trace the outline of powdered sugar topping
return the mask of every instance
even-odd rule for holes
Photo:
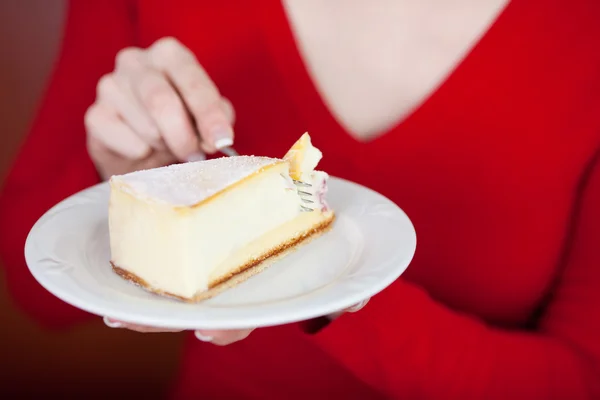
[[[114,182],[123,182],[134,196],[151,201],[164,203],[174,206],[190,206],[198,203],[223,190],[229,186],[259,171],[263,168],[282,161],[274,158],[249,156],[238,156],[234,157],[225,157],[204,161],[176,164],[164,167],[133,172],[125,175],[114,176],[110,179]]]

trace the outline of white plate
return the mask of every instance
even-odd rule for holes
[[[300,321],[342,310],[382,291],[403,273],[412,259],[416,248],[416,235],[412,223],[403,211],[387,198],[367,188],[341,179],[331,178],[328,194],[329,203],[336,212],[337,217],[332,229],[322,236],[300,247],[262,272],[236,287],[202,303],[189,304],[153,295],[117,276],[109,266],[110,252],[107,217],[109,189],[106,183],[97,185],[71,196],[54,207],[38,220],[30,232],[25,247],[26,261],[33,276],[44,288],[67,303],[91,313],[133,323],[161,327],[188,329],[227,329],[268,326]]]

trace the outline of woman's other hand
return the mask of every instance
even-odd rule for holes
[[[242,340],[248,337],[255,329],[240,329],[238,330],[197,330],[194,332],[197,339],[206,342],[221,346],[225,346]],[[112,328],[122,328],[144,333],[154,333],[181,332],[181,329],[166,329],[130,324],[105,317],[103,323]],[[330,320],[334,320],[345,312],[356,312],[362,309],[370,299],[367,299],[359,303],[340,312],[324,317]]]
[[[111,175],[125,173],[145,168],[157,167],[177,162],[193,161],[204,159],[206,153],[212,154],[221,148],[233,144],[234,111],[230,102],[224,98],[192,52],[174,38],[162,38],[146,49],[132,47],[121,50],[116,57],[114,71],[102,77],[98,82],[96,99],[86,112],[85,119],[88,151],[103,179],[108,179]]]

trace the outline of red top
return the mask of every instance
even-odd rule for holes
[[[398,398],[405,399],[600,399],[600,56],[600,1],[513,1],[468,56],[435,93],[410,116],[381,137],[362,144],[347,134],[329,113],[310,80],[299,55],[281,5],[275,0],[257,2],[180,0],[169,2],[149,0],[139,1],[72,1],[61,56],[38,116],[7,181],[1,202],[1,251],[12,293],[25,310],[48,326],[59,327],[91,317],[55,299],[32,279],[24,263],[24,240],[32,225],[51,205],[99,180],[85,149],[84,111],[94,101],[96,80],[113,69],[116,51],[127,45],[147,46],[162,36],[174,35],[192,50],[237,110],[236,147],[241,153],[280,156],[301,133],[308,130],[325,155],[322,168],[332,174],[360,182],[388,196],[406,211],[416,226],[418,245],[415,259],[404,276],[357,313],[345,315],[314,336],[304,333],[294,324],[255,331],[248,339],[224,348],[189,339],[175,393],[180,397],[280,399],[326,398],[330,396],[348,399]]]

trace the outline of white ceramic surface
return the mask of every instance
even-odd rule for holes
[[[106,183],[94,186],[66,199],[47,212],[33,227],[26,242],[25,255],[31,273],[42,286],[65,302],[94,314],[145,325],[186,329],[226,329],[267,326],[294,322],[338,311],[374,295],[383,290],[403,273],[412,259],[416,248],[416,235],[412,223],[402,210],[389,200],[377,193],[364,187],[341,179],[331,178],[328,194],[329,203],[338,215],[332,229],[322,236],[303,245],[259,274],[236,287],[206,301],[196,304],[189,304],[151,294],[117,276],[109,266],[110,252],[107,218],[109,189]]]

